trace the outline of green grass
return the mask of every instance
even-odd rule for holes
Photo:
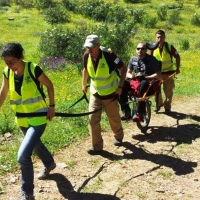
[[[200,45],[199,32],[199,28],[190,24],[190,17],[199,9],[195,6],[196,1],[189,1],[189,3],[184,3],[184,7],[181,11],[181,16],[180,25],[172,26],[172,29],[166,29],[166,22],[159,21],[154,29],[146,29],[141,25],[137,25],[136,35],[133,39],[134,45],[130,53],[130,57],[135,55],[135,47],[138,42],[148,40],[154,42],[156,29],[163,29],[166,31],[167,41],[175,46],[181,55],[181,74],[177,76],[176,83],[175,95],[184,98],[184,96],[197,96],[200,92],[200,88],[199,84],[200,80],[200,60],[198,57]],[[28,10],[19,9],[19,7],[12,7],[5,11],[1,12],[0,17],[1,24],[0,29],[1,33],[0,41],[0,45],[13,41],[21,43],[25,50],[25,59],[38,63],[42,57],[42,53],[38,50],[38,46],[41,34],[50,27],[43,19],[43,14],[34,9]],[[82,96],[81,85],[81,77],[76,68],[71,65],[67,65],[65,71],[54,72],[48,71],[46,72],[53,82],[55,88],[56,112],[70,112],[72,113],[87,112],[88,105],[84,101],[69,110],[67,108],[78,99]],[[84,138],[89,136],[87,127],[88,121],[88,116],[76,118],[63,118],[55,117],[53,121],[49,123],[42,139],[52,153],[56,153],[60,149],[73,143],[79,142]],[[10,141],[5,141],[0,144],[0,175],[17,169],[18,165],[16,161],[17,152],[22,136],[17,126],[13,124],[14,114],[10,109],[8,97],[0,111],[0,135],[2,135],[7,131],[12,130],[13,136]],[[138,8],[143,8],[147,11],[149,15],[155,15],[157,7],[161,5],[159,0],[152,1],[151,3],[139,4],[129,4],[129,7]],[[81,16],[70,13],[72,17],[72,23],[65,25],[71,28],[81,23],[88,24],[95,23],[92,20],[86,19]],[[102,128],[104,132],[110,130],[106,115],[102,116]],[[186,51],[181,50],[181,40],[188,39],[190,44],[190,49]],[[117,4],[125,6],[124,0],[118,0]],[[0,59],[0,70],[2,71],[5,65]],[[167,1],[166,6],[176,1]],[[14,20],[10,21],[7,19],[12,16]],[[3,77],[0,76],[0,83]],[[114,1],[106,1],[112,3]],[[126,59],[125,63],[129,63]]]

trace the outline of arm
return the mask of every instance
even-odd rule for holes
[[[89,76],[88,72],[86,68],[83,68],[82,73],[82,89],[83,93],[87,93],[87,86],[86,88],[87,84],[87,81],[89,77]]]
[[[125,80],[127,71],[127,67],[124,65],[120,68],[121,74],[119,84],[119,86],[116,91],[116,95],[117,94],[120,96],[122,92],[123,85]]]
[[[0,108],[2,106],[6,98],[8,93],[9,87],[8,79],[6,78],[4,77],[6,76],[3,76],[3,80],[2,85],[0,91]]]
[[[178,56],[176,58],[176,74],[179,74],[180,72],[180,55],[178,53]]]
[[[171,45],[171,54],[174,58],[176,61],[176,74],[179,74],[180,72],[180,59],[181,61],[180,56],[177,51],[173,45]]]
[[[43,73],[38,77],[38,81],[39,80],[41,84],[45,85],[47,89],[49,100],[49,105],[55,105],[54,96],[54,88],[52,83],[50,79]],[[53,107],[49,107],[49,109],[47,114],[47,118],[50,122],[52,120],[55,115],[55,108]]]
[[[134,71],[128,68],[126,75],[126,78],[131,79],[135,76],[131,73]]]
[[[157,72],[151,75],[145,76],[145,79],[161,79],[161,72]]]

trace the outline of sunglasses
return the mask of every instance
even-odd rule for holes
[[[137,50],[146,50],[146,48],[137,48]]]

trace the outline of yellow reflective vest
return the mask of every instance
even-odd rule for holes
[[[15,83],[14,78],[15,74],[11,69],[9,72],[9,76],[8,78],[9,82],[10,102],[11,107],[15,112],[26,113],[32,113],[47,112],[48,108],[45,101],[40,92],[37,88],[36,84],[34,81],[30,76],[28,69],[28,62],[25,62],[25,65],[23,79],[21,90],[21,97],[15,90]],[[34,126],[41,125],[47,123],[46,115],[41,117],[15,117],[15,120],[19,127],[20,126],[25,127],[29,127],[30,125]],[[35,64],[31,63],[30,68],[33,75],[34,75],[34,70],[36,66]],[[4,70],[5,75],[7,74],[8,76],[8,68],[7,66]]]
[[[87,68],[90,78],[91,76],[90,92],[93,94],[97,93],[101,96],[105,96],[114,93],[118,87],[119,83],[119,78],[115,70],[113,70],[110,74],[109,71],[109,67],[104,56],[103,51],[102,53],[102,57],[99,61],[96,73],[95,72],[92,60],[90,55],[89,53],[87,64]]]
[[[174,65],[173,64],[171,56],[167,50],[166,48],[166,44],[165,46],[164,44],[162,53],[161,55],[158,47],[155,51],[154,49],[153,56],[157,58],[156,59],[162,62],[162,72],[175,71],[176,69]],[[168,43],[168,48],[171,49],[171,45],[169,44]]]

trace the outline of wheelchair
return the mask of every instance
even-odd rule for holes
[[[170,74],[166,80],[160,79],[154,79],[149,82],[149,85],[146,91],[142,97],[137,97],[131,94],[133,93],[129,92],[128,96],[130,101],[127,103],[132,104],[132,116],[136,113],[137,107],[139,101],[145,101],[145,112],[141,117],[142,120],[136,122],[137,127],[141,130],[142,133],[146,134],[147,129],[151,119],[151,107],[152,103],[150,99],[150,98],[154,97],[155,98],[156,108],[158,111],[158,97],[161,91],[161,84],[165,81],[175,76],[176,72],[172,73],[174,74]],[[159,86],[159,87],[152,95],[148,95],[148,93],[149,89],[153,86],[152,85],[157,82]]]
[[[162,83],[162,80],[160,79],[154,79],[149,82],[149,85],[146,91],[142,97],[138,97],[134,96],[130,91],[128,95],[130,101],[127,103],[132,104],[132,117],[136,112],[139,101],[145,101],[145,113],[139,116],[142,118],[136,122],[137,127],[141,130],[142,133],[146,134],[147,129],[151,119],[151,107],[152,103],[150,99],[151,97],[155,97],[156,99],[156,106],[158,109],[158,96],[160,92],[160,87]],[[148,92],[149,90],[155,82],[157,82],[159,86],[159,88],[154,94],[150,95],[148,95]]]

